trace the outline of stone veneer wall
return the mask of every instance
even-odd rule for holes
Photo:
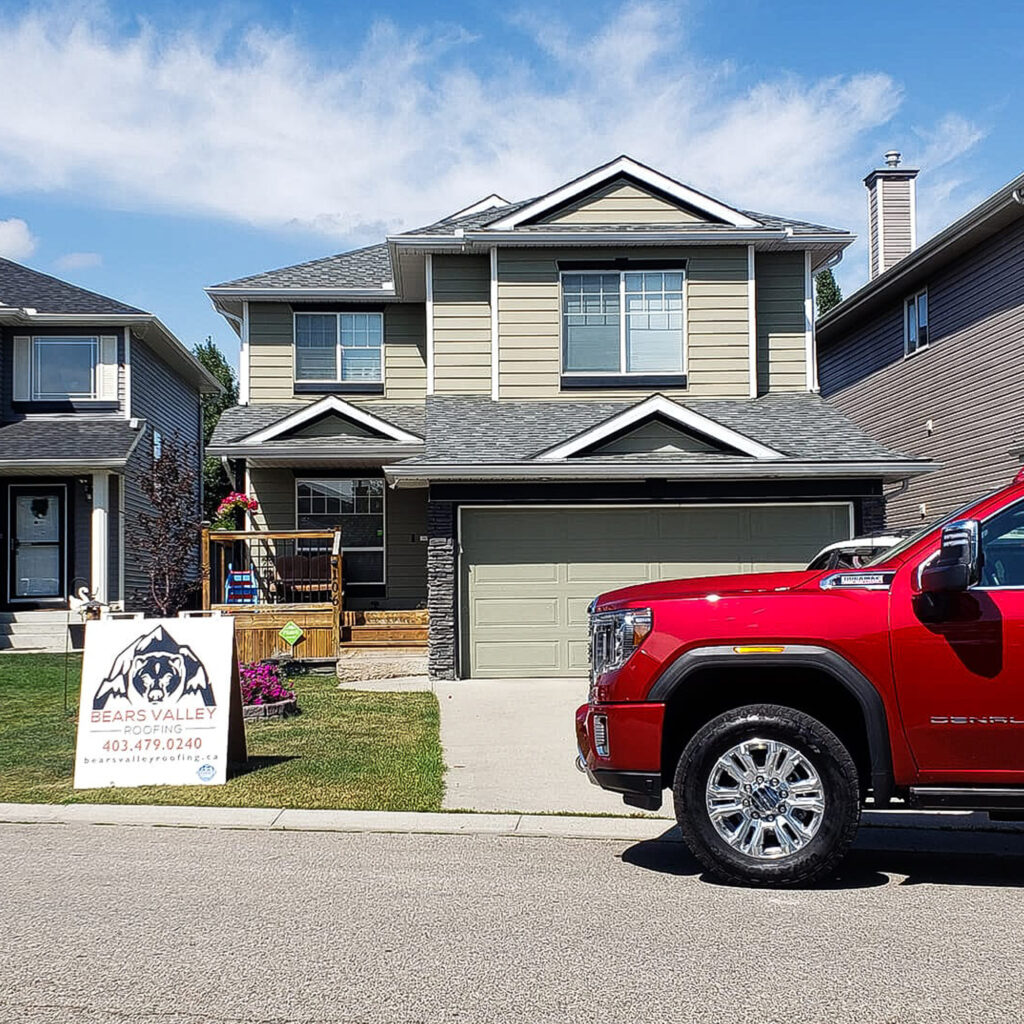
[[[861,521],[859,533],[865,536],[884,533],[886,525],[886,516],[885,499],[881,497],[866,497],[861,500],[860,511],[860,517]]]
[[[452,502],[429,501],[427,513],[428,540],[427,559],[429,626],[429,673],[432,678],[450,680],[456,677],[456,590],[455,507]]]

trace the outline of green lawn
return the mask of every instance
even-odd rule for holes
[[[72,777],[81,657],[72,656],[69,675],[69,714],[63,712],[64,659],[63,655],[7,654],[0,656],[0,802],[175,804],[234,806],[431,811],[441,809],[444,769],[439,737],[439,707],[434,694],[339,691],[332,676],[306,675],[291,679],[303,714],[280,721],[247,721],[248,764],[237,766],[225,786],[72,790]]]

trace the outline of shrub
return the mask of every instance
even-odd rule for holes
[[[261,662],[252,664],[240,663],[239,668],[243,705],[262,705],[295,699],[295,694],[282,679],[279,668],[274,663]]]

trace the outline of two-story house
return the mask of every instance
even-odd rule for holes
[[[586,673],[586,605],[602,590],[653,579],[802,566],[823,544],[880,526],[883,486],[929,469],[871,440],[816,394],[812,278],[853,240],[846,231],[734,208],[625,156],[535,198],[512,203],[495,194],[424,228],[393,235],[378,245],[210,287],[207,292],[241,337],[241,404],[225,413],[209,450],[232,461],[238,483],[261,502],[251,528],[269,530],[341,526],[345,607],[388,609],[429,607],[430,669],[437,677]]]
[[[0,484],[0,646],[64,648],[68,602],[83,592],[112,607],[144,608],[147,581],[141,557],[126,540],[126,524],[146,504],[138,483],[164,441],[176,436],[191,448],[201,482],[202,434],[201,395],[220,391],[219,385],[154,315],[5,259],[0,261]]]
[[[892,152],[889,165],[867,176],[871,254],[868,282],[821,318],[818,328],[821,387],[830,402],[887,445],[940,463],[941,469],[892,494],[887,503],[888,521],[896,527],[921,526],[982,494],[1009,483],[1020,468],[1024,431],[1024,177],[1019,176],[920,246],[916,245],[915,170],[899,167],[899,153]]]

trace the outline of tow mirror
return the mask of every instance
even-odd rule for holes
[[[936,558],[920,569],[920,589],[926,593],[942,593],[966,590],[980,578],[981,561],[979,524],[977,520],[959,520],[945,526],[942,531],[940,548]]]

